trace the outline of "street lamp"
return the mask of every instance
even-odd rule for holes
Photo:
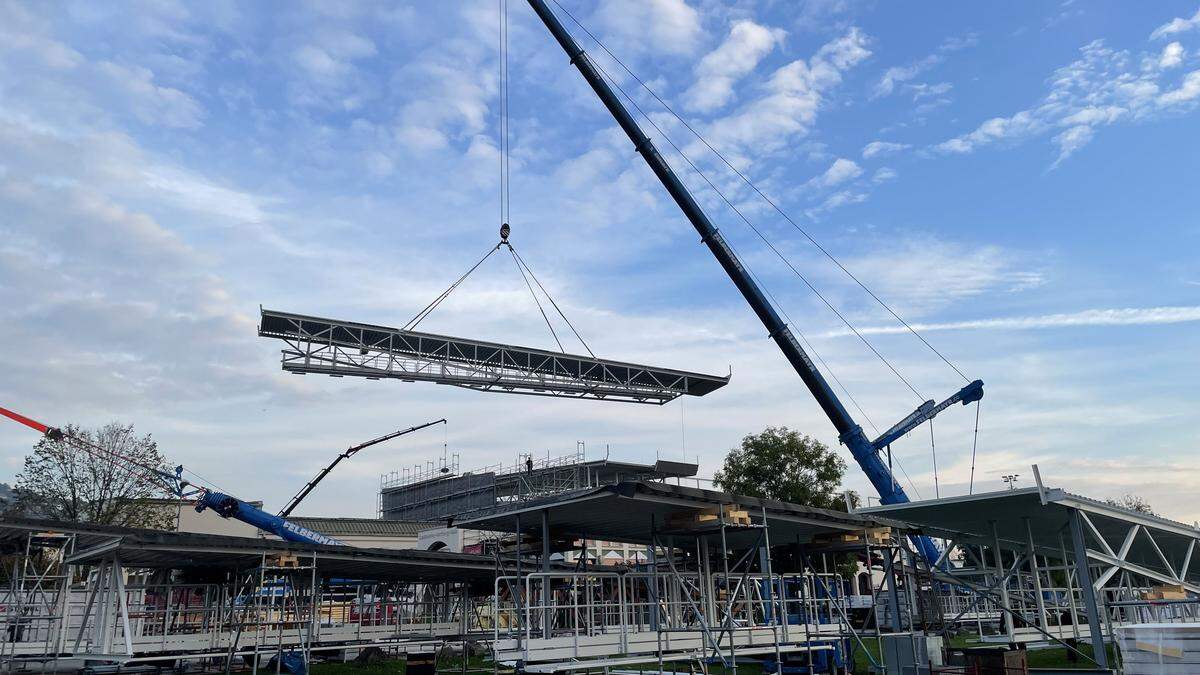
[[[1015,484],[1019,478],[1019,474],[1007,474],[1002,476],[1003,481],[1008,484],[1010,490],[1015,490]]]

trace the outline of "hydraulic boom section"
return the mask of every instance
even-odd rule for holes
[[[279,517],[287,517],[310,492],[343,460],[349,458],[364,448],[438,424],[447,424],[444,418],[390,433],[385,435],[349,448],[340,454],[327,466],[323,469],[297,493],[279,513]]]
[[[913,429],[927,421],[932,419],[941,412],[955,403],[961,402],[964,406],[981,400],[983,396],[983,381],[975,380],[938,405],[932,400],[927,401],[887,431],[880,435],[872,444],[876,451],[880,451]]]
[[[876,448],[847,411],[791,331],[686,187],[609,85],[591,59],[566,29],[544,0],[528,0],[529,4],[632,142],[635,148],[659,179],[748,303],[838,431],[840,441],[846,445],[877,491],[884,505],[910,501],[878,455]],[[939,550],[927,536],[914,537],[914,542],[931,565],[939,559]]]
[[[154,467],[141,464],[64,431],[0,407],[0,414],[41,433],[51,440],[66,440],[80,450],[109,462],[159,487],[178,498],[196,497],[195,511],[202,512],[208,507],[222,517],[235,519],[276,535],[287,541],[313,544],[346,545],[341,541],[295,524],[281,517],[267,513],[253,505],[228,495],[188,482],[182,478],[183,466],[177,466],[173,473]]]

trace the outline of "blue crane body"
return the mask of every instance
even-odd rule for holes
[[[766,328],[769,336],[778,346],[839,433],[839,441],[845,445],[879,494],[883,504],[904,503],[910,501],[880,456],[880,450],[888,444],[875,445],[848,412],[787,325],[695,199],[606,81],[590,58],[559,20],[544,0],[528,0],[529,4],[632,142],[634,147],[658,178]],[[890,443],[949,405],[938,406],[928,402],[883,436],[891,434]],[[916,536],[912,540],[931,566],[941,557],[937,546],[927,536]],[[952,397],[965,405],[982,397],[982,382],[976,380]]]
[[[348,545],[344,542],[296,524],[284,518],[266,512],[249,503],[228,495],[210,490],[205,490],[196,502],[195,511],[202,512],[208,507],[223,518],[233,518],[278,536],[287,541],[302,543],[334,545]]]
[[[198,513],[210,508],[221,517],[235,519],[276,535],[288,542],[333,545],[348,545],[342,541],[296,524],[283,517],[274,515],[240,499],[205,487],[193,485],[182,478],[183,466],[176,466],[173,472],[143,464],[100,447],[84,439],[19,414],[0,406],[0,414],[37,431],[53,441],[65,440],[85,452],[114,463],[178,497],[197,497],[195,509]],[[337,463],[365,447],[440,423],[445,423],[444,419],[389,434],[348,449],[314,479],[308,483],[286,508],[289,513]]]

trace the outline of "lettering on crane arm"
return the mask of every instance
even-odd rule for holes
[[[814,364],[808,355],[806,351],[801,348],[790,328],[786,327],[782,331],[788,341],[793,345],[804,361],[807,367],[812,370],[817,370]]]
[[[283,527],[289,531],[321,544],[336,545],[348,545],[343,542],[334,538],[321,534],[288,521],[284,521]]]
[[[711,238],[722,250],[733,263],[739,272],[746,273],[746,271],[739,259],[733,252],[719,231],[713,231]]]

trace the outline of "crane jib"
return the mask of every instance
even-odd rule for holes
[[[659,179],[761,321],[839,433],[839,440],[846,445],[886,504],[909,502],[908,497],[879,458],[871,442],[855,422],[759,287],[688,190],[608,84],[585,52],[576,42],[544,0],[527,0],[531,7],[633,143],[636,149]],[[913,540],[931,565],[940,557],[937,548],[929,538],[922,536]]]

